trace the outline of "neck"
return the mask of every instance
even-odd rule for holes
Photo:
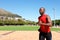
[[[44,13],[42,14],[41,15],[41,16],[45,14]]]

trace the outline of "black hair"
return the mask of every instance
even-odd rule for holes
[[[43,8],[45,12],[45,8],[43,7],[42,6],[39,10],[40,12],[41,8]]]

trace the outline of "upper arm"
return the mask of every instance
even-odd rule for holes
[[[38,24],[40,27],[40,21],[41,23],[40,19],[40,15],[38,18]]]
[[[40,15],[38,18],[38,23],[40,20]]]
[[[48,22],[51,24],[52,27],[52,22],[50,16],[47,15]]]

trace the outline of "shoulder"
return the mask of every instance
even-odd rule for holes
[[[46,17],[51,17],[49,15],[45,14]]]
[[[50,16],[46,14],[46,18],[50,19]]]
[[[47,18],[50,18],[49,14],[48,16],[47,14]]]
[[[39,16],[38,18],[39,20],[41,16]]]

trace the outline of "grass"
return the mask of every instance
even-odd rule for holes
[[[60,31],[60,28],[51,28],[51,31]]]
[[[40,28],[37,26],[0,26],[0,30],[3,31],[36,31]],[[60,28],[51,28],[52,31],[60,31]]]
[[[4,30],[5,32],[5,30],[9,31],[13,31],[11,30],[16,31],[35,31],[40,27],[36,26],[0,26],[0,30]]]

